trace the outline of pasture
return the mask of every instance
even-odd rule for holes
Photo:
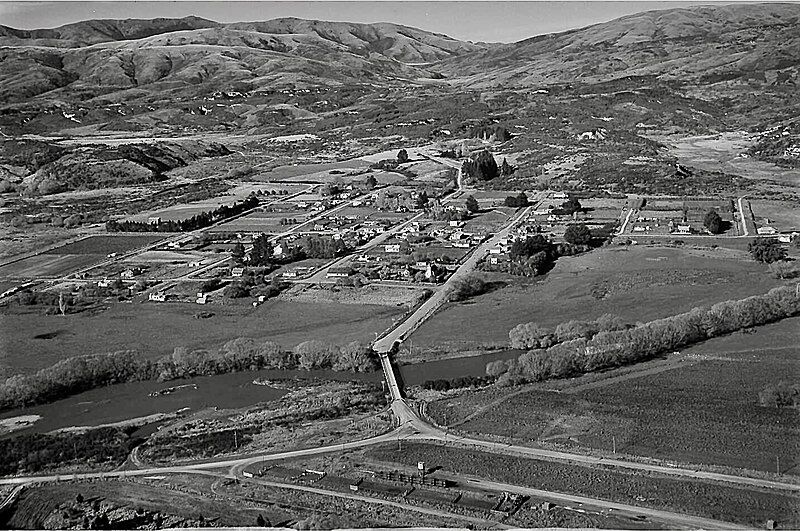
[[[56,255],[61,254],[72,254],[76,255],[87,254],[99,254],[106,255],[112,253],[116,253],[121,254],[156,242],[165,238],[164,236],[154,235],[99,235],[97,236],[91,236],[69,244],[58,247],[47,252],[46,254]]]
[[[331,303],[306,303],[271,300],[253,309],[248,299],[241,302],[205,308],[194,304],[178,303],[112,303],[107,311],[96,314],[73,314],[65,316],[51,316],[34,313],[0,315],[0,366],[10,373],[35,371],[67,357],[129,349],[136,350],[148,357],[155,358],[172,351],[177,346],[196,348],[217,348],[230,339],[245,337],[268,339],[290,348],[303,341],[313,339],[342,344],[355,340],[366,342],[374,340],[376,332],[383,333],[402,312],[402,308],[370,305],[343,305]],[[209,309],[215,314],[206,320],[193,317],[201,309]]]
[[[800,475],[800,416],[791,408],[764,407],[759,404],[758,394],[766,385],[791,378],[797,371],[796,357],[800,354],[800,318],[793,318],[762,327],[754,334],[736,334],[707,341],[670,358],[670,362],[650,362],[637,369],[625,368],[579,378],[535,385],[525,392],[498,397],[498,389],[434,403],[429,410],[438,420],[459,418],[497,398],[502,399],[458,427],[462,430],[498,435],[529,443],[586,448],[681,462],[774,472],[779,465],[781,473]],[[558,393],[547,387],[559,387]]]
[[[461,303],[447,305],[440,310],[411,336],[418,346],[433,345],[457,337],[478,346],[487,342],[505,344],[508,340],[508,331],[519,323],[533,322],[549,328],[573,319],[592,320],[606,313],[614,314],[631,323],[650,320],[687,311],[694,307],[763,293],[781,283],[768,273],[766,266],[744,259],[744,254],[726,250],[699,251],[672,247],[631,246],[602,248],[579,256],[559,258],[553,270],[543,277],[527,278],[504,275],[498,279],[509,283],[506,287]]]
[[[26,258],[0,267],[0,277],[13,278],[20,278],[59,277],[67,275],[105,259],[105,255],[95,254],[44,254]]]

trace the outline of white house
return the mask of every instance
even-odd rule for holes
[[[166,293],[162,292],[154,292],[149,294],[149,297],[148,297],[150,301],[161,302],[165,302],[166,300]]]
[[[777,230],[773,227],[768,226],[765,226],[757,228],[757,233],[760,235],[773,235],[777,234]]]
[[[385,245],[384,246],[385,252],[390,253],[399,253],[400,251],[400,244],[387,244]]]

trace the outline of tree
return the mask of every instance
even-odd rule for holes
[[[519,239],[515,240],[510,249],[510,255],[512,259],[525,258],[530,257],[540,252],[544,252],[547,253],[548,257],[552,254],[552,244],[542,235],[527,236],[524,240]]]
[[[242,264],[245,254],[245,250],[243,245],[241,242],[237,242],[234,246],[232,252],[232,257],[234,261],[238,264]]]
[[[265,527],[267,526],[267,522],[265,519],[262,514],[258,514],[256,521],[256,525],[259,527]]]
[[[469,197],[467,197],[465,205],[468,212],[473,213],[478,212],[480,209],[478,202],[471,194]]]
[[[765,263],[773,263],[785,259],[787,255],[786,251],[777,240],[769,238],[756,238],[748,245],[748,250],[755,260]]]
[[[723,232],[723,221],[718,212],[712,209],[708,211],[705,215],[704,220],[704,226],[708,229],[710,233],[715,234],[719,234]]]
[[[511,165],[507,162],[506,158],[503,158],[503,160],[500,169],[500,174],[503,176],[508,176],[512,174],[514,170]]]
[[[424,189],[417,197],[415,204],[417,209],[424,209],[428,205],[429,199],[427,192]]]
[[[375,176],[371,174],[366,177],[364,184],[365,188],[369,190],[373,189],[377,186],[378,182]]]
[[[409,158],[408,154],[406,150],[407,149],[402,149],[398,152],[397,157],[397,162],[399,163],[403,163],[408,162]]]
[[[568,200],[563,203],[560,208],[563,213],[567,215],[571,215],[576,212],[582,212],[582,206],[577,198],[571,196]]]
[[[468,298],[482,294],[488,291],[491,286],[480,275],[472,274],[460,279],[455,280],[449,290],[447,296],[447,301],[456,302],[468,299]]]
[[[591,231],[585,224],[581,223],[577,224],[571,224],[565,229],[564,239],[569,243],[576,245],[587,245],[591,240]]]
[[[479,180],[488,181],[497,177],[499,170],[493,155],[487,150],[483,150],[473,157],[465,161],[462,165],[462,172],[465,176]]]
[[[507,196],[504,202],[505,206],[512,207],[525,207],[529,206],[529,200],[527,196],[524,192],[520,192],[517,196]]]
[[[782,261],[778,261],[769,264],[769,271],[777,278],[782,279],[791,279],[800,276],[800,270],[799,270],[789,262]]]
[[[58,302],[59,310],[62,315],[66,315],[67,303],[67,301],[64,296],[64,293],[60,291],[59,293]]]

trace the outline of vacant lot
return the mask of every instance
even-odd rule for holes
[[[398,453],[396,445],[384,445],[365,452],[372,459],[409,465],[424,461],[428,467],[442,467],[444,471],[470,475],[518,485],[609,500],[636,505],[642,505],[760,527],[769,519],[777,519],[789,527],[795,527],[800,521],[797,497],[742,489],[666,477],[638,475],[634,473],[500,455],[458,448],[448,448],[431,444],[409,443],[403,445],[403,451]]]
[[[164,239],[164,236],[152,235],[112,235],[107,236],[93,236],[59,247],[47,252],[47,254],[99,254],[106,255],[112,253],[124,253]]]
[[[416,345],[429,345],[455,337],[478,344],[508,341],[508,331],[519,323],[533,322],[550,327],[572,319],[590,320],[606,313],[614,314],[629,322],[645,321],[687,311],[694,307],[766,292],[779,283],[767,273],[766,266],[734,257],[729,250],[709,250],[702,252],[680,248],[631,246],[603,248],[580,256],[560,258],[554,269],[543,279],[506,278],[508,286],[460,304],[446,306],[418,329],[412,336]]]
[[[800,205],[794,204],[787,202],[752,199],[754,200],[750,200],[751,206],[759,226],[768,225],[772,226],[780,231],[800,231]]]
[[[782,473],[800,474],[800,416],[795,409],[762,407],[758,402],[758,394],[767,384],[785,380],[793,381],[798,376],[797,359],[800,354],[800,319],[792,318],[763,328],[756,334],[737,334],[712,340],[684,352],[685,358],[664,370],[645,371],[629,377],[613,378],[619,371],[608,371],[606,379],[589,385],[564,381],[560,392],[546,391],[547,382],[533,390],[511,395],[458,427],[464,430],[510,437],[521,441],[600,449],[682,462],[709,464],[774,472],[778,464]],[[433,403],[428,410],[438,419],[457,417],[459,411],[473,411],[500,397],[497,389]]]
[[[0,371],[15,372],[32,372],[69,356],[128,349],[134,349],[149,357],[156,357],[172,351],[175,347],[214,348],[231,339],[243,336],[270,339],[288,347],[311,338],[341,344],[355,340],[366,342],[374,340],[376,332],[382,333],[403,310],[396,307],[362,305],[314,304],[273,300],[254,308],[248,302],[234,305],[216,306],[210,309],[214,314],[212,318],[198,319],[193,316],[202,308],[194,304],[164,303],[112,304],[109,310],[96,315],[78,314],[58,317],[36,314],[0,315]]]
[[[319,303],[317,302],[348,304],[366,304],[390,306],[394,307],[403,305],[414,306],[420,301],[423,294],[423,289],[411,287],[385,286],[378,284],[370,284],[359,288],[334,286],[328,287],[319,287],[311,286],[307,288],[290,292],[285,295],[296,301]]]

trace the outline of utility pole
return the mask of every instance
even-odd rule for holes
[[[615,436],[612,435],[612,449],[614,454],[616,454],[616,445]]]
[[[234,429],[234,436],[235,448],[238,449],[238,436],[237,431],[238,430]]]
[[[779,474],[780,474],[780,464],[779,457],[780,456],[776,455],[776,473]]]

